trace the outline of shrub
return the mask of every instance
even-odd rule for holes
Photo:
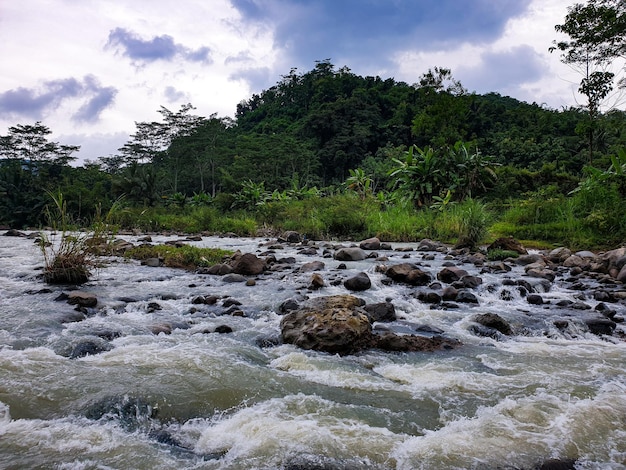
[[[54,284],[82,284],[88,281],[94,262],[93,256],[86,241],[90,237],[84,234],[74,235],[67,233],[72,227],[69,219],[66,202],[61,191],[56,194],[48,192],[54,204],[53,208],[46,206],[46,214],[48,222],[55,231],[60,230],[60,240],[50,239],[44,232],[40,234],[39,245],[44,258],[44,266],[43,275],[45,283]]]
[[[468,199],[452,208],[452,210],[457,220],[458,228],[458,238],[457,245],[473,249],[486,237],[489,224],[489,215],[484,204],[477,200],[473,199]]]

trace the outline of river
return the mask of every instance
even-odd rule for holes
[[[295,268],[256,276],[256,285],[223,282],[222,278],[162,267],[153,268],[120,258],[107,258],[81,290],[97,295],[98,305],[80,322],[72,306],[57,299],[69,286],[47,286],[40,277],[43,257],[32,239],[0,236],[0,469],[402,469],[532,469],[549,459],[574,460],[576,469],[626,469],[626,343],[617,336],[603,337],[590,333],[571,316],[567,330],[554,327],[557,300],[581,298],[581,292],[564,288],[557,279],[545,296],[547,305],[530,305],[515,289],[503,296],[502,275],[480,273],[484,282],[475,292],[480,304],[441,309],[424,304],[413,295],[418,288],[384,281],[375,259],[346,263],[348,269],[337,269],[340,262],[328,257],[301,254],[295,245],[285,244],[274,256],[296,258]],[[392,327],[400,330],[422,325],[463,342],[459,348],[431,353],[391,353],[372,350],[346,356],[304,350],[280,342],[279,305],[288,298],[348,293],[339,280],[364,271],[372,279],[372,289],[356,294],[371,303],[391,299],[399,319]],[[474,334],[472,314],[496,312],[525,334],[492,338]],[[266,239],[206,237],[190,244],[262,254]],[[397,251],[393,243],[393,250],[377,252],[389,258],[388,264],[417,261],[436,275],[446,255]],[[311,274],[297,272],[297,265],[315,260],[323,261],[326,287],[314,292],[306,289]],[[103,345],[103,352],[71,358],[77,344],[86,340]],[[225,298],[237,299],[242,314],[223,315]],[[215,305],[194,304],[197,295],[220,297]],[[506,278],[523,277],[523,269],[515,265]],[[214,332],[219,326],[230,326],[231,333]],[[462,267],[479,275],[472,264]],[[154,242],[172,239],[161,235]]]

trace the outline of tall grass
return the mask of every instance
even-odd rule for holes
[[[48,236],[44,231],[40,232],[39,245],[44,258],[44,268],[43,275],[45,283],[54,284],[82,284],[88,281],[91,271],[94,265],[94,258],[87,244],[87,240],[91,235],[83,233],[70,233],[77,228],[70,219],[67,209],[67,204],[61,192],[55,193],[47,192],[54,205],[46,207],[46,214],[48,222],[52,229],[52,235]]]

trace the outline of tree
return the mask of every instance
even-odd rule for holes
[[[127,164],[149,162],[165,168],[172,179],[171,184],[173,192],[178,192],[179,175],[185,155],[178,153],[169,153],[172,142],[177,139],[188,136],[206,120],[202,117],[191,115],[189,111],[196,109],[189,103],[181,106],[178,112],[173,112],[162,106],[158,111],[163,117],[163,122],[135,122],[137,131],[125,145],[118,150],[126,158]]]
[[[53,132],[39,121],[32,125],[25,125],[19,124],[9,128],[9,133],[5,136],[0,136],[0,157],[7,159],[18,160],[29,167],[32,170],[40,163],[60,165],[66,165],[77,158],[71,156],[71,154],[79,150],[80,146],[61,145],[57,142],[52,142],[48,140],[47,136]]]
[[[578,91],[587,98],[588,123],[580,127],[580,131],[586,134],[588,141],[589,161],[593,163],[594,144],[600,108],[604,101],[611,93],[617,76],[609,70],[610,65],[617,59],[626,57],[626,2],[622,0],[589,0],[586,4],[578,3],[569,8],[564,23],[555,26],[556,31],[567,35],[569,40],[555,41],[550,51],[558,50],[562,52],[561,61],[580,68],[583,76]],[[626,88],[626,78],[617,78],[617,88]]]

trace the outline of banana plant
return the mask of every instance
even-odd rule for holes
[[[404,197],[412,201],[419,207],[430,204],[434,195],[438,195],[445,183],[445,175],[442,169],[442,161],[431,147],[422,149],[413,144],[405,154],[404,161],[393,157],[393,161],[398,166],[390,172],[389,176],[396,179],[394,187],[398,189]]]

